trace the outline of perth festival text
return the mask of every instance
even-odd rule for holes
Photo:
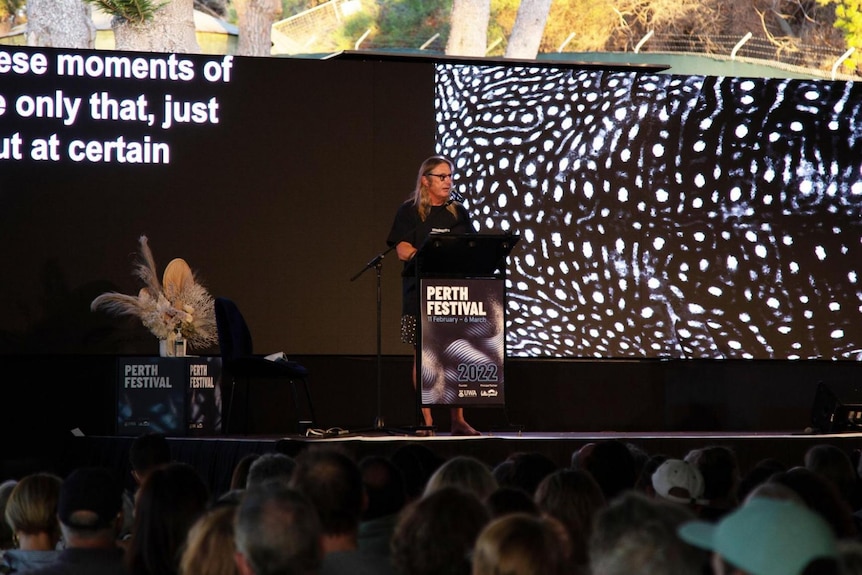
[[[487,315],[484,301],[471,301],[468,286],[438,286],[427,286],[425,292],[426,297],[425,310],[430,322],[458,323],[459,317],[466,317],[465,322],[484,322]]]

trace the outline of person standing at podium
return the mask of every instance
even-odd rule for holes
[[[417,386],[416,362],[417,326],[419,319],[419,298],[417,280],[412,260],[424,240],[432,233],[474,233],[470,216],[465,207],[453,198],[453,163],[443,156],[430,156],[419,167],[416,186],[411,197],[399,207],[386,242],[390,246],[394,246],[399,259],[405,264],[402,274],[402,303],[401,336],[402,342],[410,344],[414,347],[414,356],[412,377],[414,390]],[[451,434],[456,435],[481,435],[464,418],[463,408],[453,407],[451,411]],[[422,411],[425,426],[434,425],[430,408],[423,406]]]

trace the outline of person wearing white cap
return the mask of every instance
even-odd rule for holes
[[[701,521],[690,521],[680,526],[678,532],[681,539],[695,546],[712,551],[713,575],[837,575],[840,571],[837,560],[837,542],[831,527],[817,514],[807,508],[792,501],[755,497],[716,523]]]
[[[652,475],[652,485],[657,496],[667,500],[692,506],[696,511],[698,507],[709,503],[702,498],[705,486],[703,476],[694,464],[678,459],[668,459],[661,464]]]

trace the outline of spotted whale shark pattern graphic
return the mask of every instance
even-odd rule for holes
[[[519,233],[522,239],[510,255],[507,272],[506,354],[520,357],[862,359],[862,287],[859,282],[862,242],[862,85],[842,82],[690,76],[519,66],[437,65],[435,104],[437,151],[452,158],[456,166],[455,189],[463,194],[480,233]]]

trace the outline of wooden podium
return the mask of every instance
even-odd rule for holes
[[[431,234],[420,247],[415,258],[420,307],[417,329],[417,380],[421,382],[421,405],[480,406],[499,406],[505,404],[505,259],[520,238],[516,235],[478,234]]]

